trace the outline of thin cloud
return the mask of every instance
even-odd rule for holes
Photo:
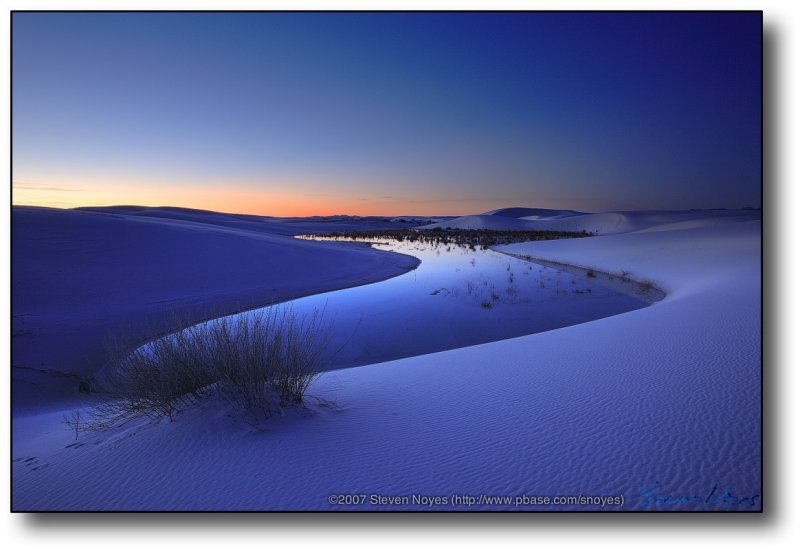
[[[48,187],[26,184],[13,184],[12,188],[15,189],[36,190],[43,191],[64,191],[68,192],[81,191],[85,191],[87,190],[82,188],[64,187]]]

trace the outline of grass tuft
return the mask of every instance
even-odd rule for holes
[[[320,371],[331,334],[332,325],[323,321],[324,313],[316,310],[309,316],[298,316],[290,306],[274,306],[260,310],[221,318],[180,330],[131,351],[115,355],[112,359],[109,386],[115,399],[97,408],[96,426],[104,427],[135,416],[173,419],[178,411],[213,393],[257,419],[270,417],[281,408],[293,403],[301,403],[308,388]]]

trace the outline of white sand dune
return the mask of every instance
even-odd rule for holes
[[[470,215],[423,226],[421,229],[447,228],[460,229],[519,230],[587,231],[596,235],[604,235],[637,231],[641,230],[656,231],[706,226],[731,221],[744,221],[760,219],[760,210],[747,209],[737,210],[648,211],[624,211],[587,214],[573,211],[517,208],[509,208],[478,215]],[[509,211],[509,215],[502,214]],[[518,216],[510,214],[524,214]]]
[[[597,235],[606,235],[644,230],[655,231],[701,227],[734,221],[747,221],[760,219],[761,214],[760,210],[744,209],[740,210],[703,210],[681,211],[624,211],[578,215],[560,219],[531,219],[534,229],[540,229],[570,231],[580,231],[584,230]]]
[[[527,220],[488,214],[474,215],[464,216],[427,225],[421,226],[420,229],[433,229],[440,228],[445,229],[449,228],[454,229],[476,229],[499,230],[527,230],[533,228],[533,224]]]
[[[221,213],[195,209],[171,207],[114,206],[106,207],[84,207],[76,210],[121,215],[184,221],[220,226],[279,235],[294,235],[315,232],[315,233],[393,228],[406,228],[428,219],[418,217],[390,218],[375,216],[319,216],[299,218],[281,218],[277,217]]]
[[[552,219],[572,216],[585,214],[586,213],[572,210],[516,207],[511,207],[488,211],[481,215],[491,215],[514,218],[537,219],[541,218]]]
[[[132,424],[116,431],[86,435],[75,445],[57,413],[14,418],[13,508],[18,509],[297,509],[426,509],[425,504],[371,505],[369,498],[360,506],[329,504],[330,494],[447,497],[452,504],[453,495],[623,496],[623,509],[722,509],[736,499],[738,509],[761,509],[760,365],[760,222],[756,214],[721,214],[707,213],[704,223],[692,215],[625,214],[638,232],[583,239],[514,244],[501,250],[648,279],[667,292],[667,298],[649,307],[580,325],[489,344],[323,374],[311,388],[308,408],[272,420],[260,432],[230,417],[226,408],[212,400],[170,422]],[[590,219],[620,230],[618,213]],[[602,506],[563,505],[557,509],[598,509]],[[644,231],[646,218],[661,230]],[[470,509],[515,507],[495,504]],[[431,509],[454,509],[449,503]]]
[[[171,210],[185,218],[26,207],[12,208],[13,237],[12,281],[14,301],[12,327],[14,335],[12,355],[15,412],[30,412],[57,405],[67,396],[75,400],[80,377],[92,376],[108,357],[107,344],[118,337],[128,342],[140,342],[170,328],[174,314],[188,322],[282,300],[372,282],[400,274],[418,265],[415,258],[361,248],[307,241],[227,225],[238,217],[199,211]],[[319,224],[310,223],[305,231],[318,230]]]

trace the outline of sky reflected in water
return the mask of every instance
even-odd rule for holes
[[[412,255],[421,259],[421,264],[413,271],[385,281],[293,300],[291,304],[298,316],[311,316],[315,310],[324,311],[325,320],[332,323],[332,335],[329,347],[330,353],[325,370],[364,365],[500,340],[545,331],[609,316],[644,307],[647,303],[604,287],[594,281],[521,260],[490,250],[472,250],[462,247],[415,242],[401,242],[378,239],[371,244],[376,248]],[[361,246],[355,243],[341,246]]]

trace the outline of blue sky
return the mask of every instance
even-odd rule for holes
[[[757,13],[316,13],[14,13],[13,18],[13,203],[66,207],[103,204],[172,205],[277,215],[337,214],[465,214],[514,205],[590,210],[699,208],[761,206],[761,15]]]

